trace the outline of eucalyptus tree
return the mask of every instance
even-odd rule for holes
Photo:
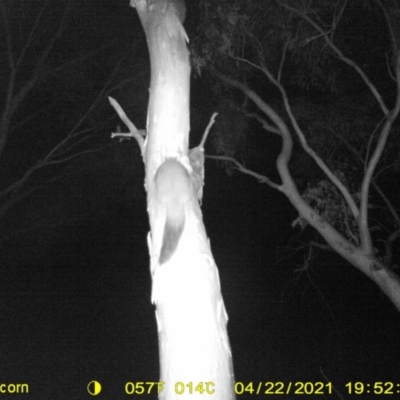
[[[186,12],[184,0],[131,0],[131,5],[136,8],[145,32],[150,55],[151,69],[150,95],[146,131],[138,130],[128,118],[115,99],[109,99],[129,129],[129,133],[117,133],[113,135],[134,137],[140,146],[145,166],[145,183],[151,232],[148,237],[152,283],[152,301],[155,305],[159,340],[161,378],[158,387],[160,399],[194,398],[199,399],[209,395],[226,400],[234,398],[233,373],[230,347],[226,328],[227,316],[221,294],[218,272],[206,233],[200,207],[204,177],[204,139],[199,146],[189,151],[189,116],[190,68],[187,44],[188,38],[183,27]]]
[[[300,215],[293,224],[304,228],[309,225],[318,233],[320,240],[310,242],[311,246],[336,252],[353,266],[374,281],[400,312],[400,281],[396,268],[396,245],[400,239],[400,221],[398,199],[399,145],[395,135],[399,133],[396,120],[400,111],[400,10],[398,2],[377,0],[353,1],[313,1],[309,2],[280,0],[269,2],[247,1],[242,0],[214,2],[205,0],[199,3],[201,13],[198,42],[193,47],[193,62],[199,73],[209,72],[219,82],[244,94],[242,113],[260,123],[263,129],[281,140],[281,148],[276,157],[276,168],[280,180],[275,180],[244,166],[235,156],[244,150],[231,145],[239,142],[226,137],[218,142],[217,150],[221,154],[218,158],[234,164],[239,171],[249,174],[285,195]],[[298,163],[300,152],[308,167],[301,169]]]

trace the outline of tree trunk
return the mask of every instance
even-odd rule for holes
[[[160,399],[197,399],[211,393],[216,400],[234,399],[233,374],[230,347],[226,328],[227,316],[220,290],[218,271],[211,253],[203,222],[197,194],[201,192],[198,177],[190,164],[188,153],[190,70],[185,30],[182,25],[185,15],[185,6],[182,0],[131,0],[131,5],[136,8],[145,31],[151,59],[151,81],[147,128],[147,137],[143,152],[146,169],[146,188],[148,196],[148,209],[151,231],[148,238],[151,260],[152,286],[152,301],[156,306],[156,315],[158,328],[161,374],[161,381],[166,382],[159,396]]]

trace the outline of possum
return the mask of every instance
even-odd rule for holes
[[[168,159],[160,166],[156,174],[155,179],[157,200],[159,206],[165,209],[166,216],[161,249],[159,259],[160,266],[170,260],[177,248],[183,231],[185,226],[185,206],[192,196],[191,183],[190,177],[188,172],[182,164],[175,159]]]

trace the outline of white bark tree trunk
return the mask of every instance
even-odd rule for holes
[[[145,31],[151,59],[151,81],[146,140],[143,150],[146,172],[145,184],[148,195],[148,209],[151,231],[148,239],[151,258],[152,288],[152,300],[155,305],[158,329],[161,373],[161,381],[165,382],[163,391],[159,395],[159,399],[199,399],[210,393],[217,400],[234,399],[234,382],[230,348],[227,332],[227,316],[221,294],[218,271],[211,253],[209,242],[204,227],[198,196],[201,191],[198,174],[191,166],[188,155],[190,74],[190,69],[185,30],[182,25],[185,15],[184,0],[131,0],[131,5],[136,8]]]

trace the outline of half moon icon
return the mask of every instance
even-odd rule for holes
[[[87,390],[92,396],[96,396],[97,395],[100,393],[102,388],[100,383],[97,381],[94,380],[90,382],[89,383],[87,386]]]

